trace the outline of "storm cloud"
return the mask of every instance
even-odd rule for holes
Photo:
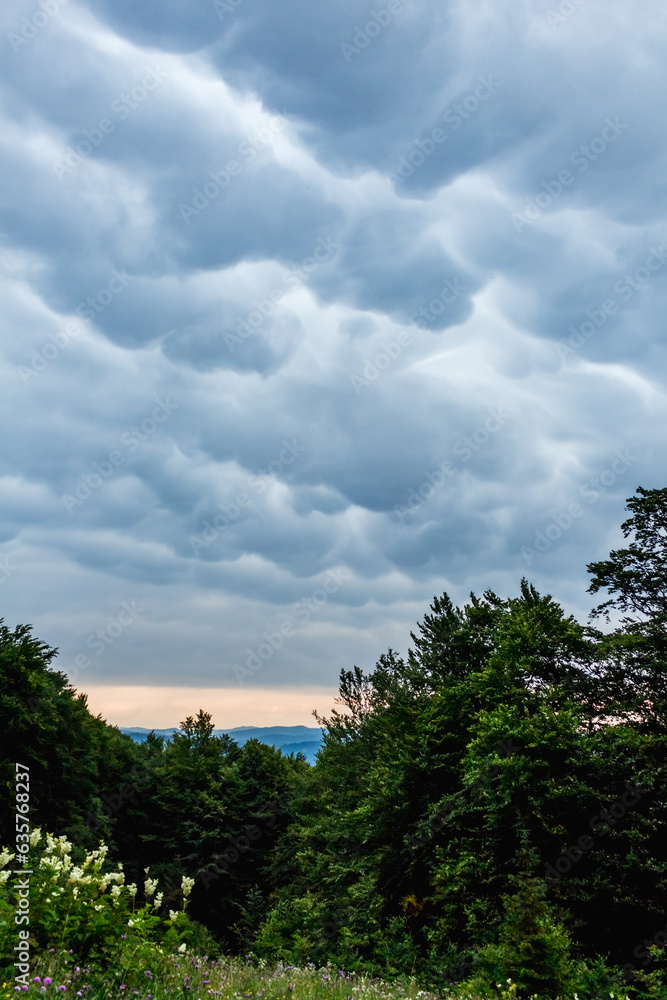
[[[637,487],[665,485],[667,226],[664,187],[667,148],[662,121],[667,27],[657,0],[637,12],[614,0],[465,5],[432,0],[346,1],[321,7],[302,0],[39,0],[7,0],[0,14],[1,63],[0,330],[3,424],[0,475],[0,612],[9,624],[26,621],[55,646],[74,684],[331,689],[341,668],[370,667],[388,645],[405,652],[409,633],[434,595],[448,590],[457,602],[488,587],[511,595],[524,574],[582,616],[591,607],[584,565],[619,542],[625,501]]]

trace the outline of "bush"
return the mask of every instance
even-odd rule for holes
[[[164,964],[166,954],[194,948],[205,950],[210,941],[204,929],[189,919],[186,910],[193,881],[182,878],[182,904],[178,911],[162,912],[162,894],[146,869],[141,905],[137,904],[138,886],[127,883],[120,863],[113,870],[106,858],[108,849],[103,843],[76,863],[72,856],[72,844],[63,836],[56,838],[35,828],[30,835],[30,851],[21,874],[14,876],[7,866],[16,856],[4,848],[0,854],[0,953],[7,964],[1,967],[2,974],[13,979],[19,973],[19,983],[26,987],[37,964],[52,979],[66,979],[74,967],[89,965],[121,975],[128,986],[146,982],[146,970],[154,970]],[[25,910],[29,922],[20,918],[18,882],[29,880],[29,893]],[[26,962],[13,963],[25,953],[15,949],[26,932],[31,973]]]

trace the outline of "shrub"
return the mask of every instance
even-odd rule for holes
[[[206,949],[209,940],[205,930],[190,920],[186,911],[193,880],[182,878],[182,904],[178,911],[162,912],[162,894],[147,868],[142,894],[135,884],[126,884],[122,865],[111,866],[107,861],[107,847],[102,843],[77,863],[72,856],[72,844],[63,836],[56,838],[35,828],[30,835],[30,851],[19,875],[13,875],[8,865],[16,856],[5,848],[0,853],[0,955],[7,964],[0,968],[5,977],[14,979],[17,975],[16,958],[4,958],[18,955],[19,930],[28,930],[29,970],[25,963],[18,963],[19,983],[26,986],[37,965],[43,970],[50,969],[63,978],[68,969],[94,964],[98,969],[122,974],[129,987],[137,981],[145,984],[145,972],[162,964],[167,953],[196,947]],[[17,924],[18,882],[29,880],[28,923]],[[140,906],[137,901],[139,895],[144,899]]]

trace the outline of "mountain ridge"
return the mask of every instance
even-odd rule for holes
[[[296,726],[276,726],[259,727],[247,726],[234,727],[229,729],[213,729],[213,736],[230,735],[241,745],[253,738],[261,742],[276,748],[287,754],[301,752],[311,764],[315,763],[316,755],[322,744],[322,730],[316,727]],[[136,726],[134,727],[119,727],[120,731],[136,742],[144,742],[150,733],[168,738],[179,731],[178,727],[170,727],[162,729],[152,729]]]

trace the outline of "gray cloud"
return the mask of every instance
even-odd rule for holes
[[[531,12],[513,0],[490,12],[417,0],[369,6],[357,0],[320,9],[299,0],[278,6],[254,0],[52,3],[47,16],[11,0],[0,14],[3,41],[0,224],[0,371],[5,433],[0,458],[0,592],[7,621],[29,621],[69,662],[127,601],[143,608],[117,642],[91,658],[90,683],[184,683],[227,686],[238,683],[233,670],[288,621],[299,625],[247,682],[249,686],[334,685],[340,668],[369,663],[390,644],[404,650],[408,633],[434,593],[448,589],[458,601],[487,586],[513,593],[523,573],[582,615],[589,608],[584,567],[619,541],[624,501],[638,486],[664,486],[665,348],[661,334],[667,287],[667,229],[662,195],[666,148],[660,124],[664,41],[657,1],[641,18],[621,4],[589,0],[561,22],[545,1]]]

